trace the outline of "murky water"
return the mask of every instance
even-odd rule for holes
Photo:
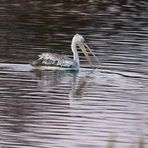
[[[122,148],[133,147],[148,147],[148,67],[148,4],[146,0],[136,2],[132,1],[117,2],[105,1],[84,1],[67,2],[61,1],[43,1],[37,0],[33,2],[27,0],[23,1],[12,1],[2,0],[0,4],[0,99],[0,147],[5,148],[9,147],[20,148],[79,148],[118,147]],[[39,71],[33,70],[29,64],[40,52],[52,52],[65,54],[71,56],[72,54],[70,49],[71,39],[75,33],[79,33],[83,35],[100,60],[99,69],[92,70],[88,65],[83,55],[80,54],[82,67],[78,73],[61,71]]]

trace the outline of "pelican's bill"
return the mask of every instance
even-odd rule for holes
[[[99,61],[95,54],[93,52],[86,43],[81,43],[79,46],[82,51],[83,52],[91,67],[93,68],[94,66],[88,54],[87,49],[89,51],[98,63],[99,63]]]

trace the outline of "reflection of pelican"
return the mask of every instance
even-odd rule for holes
[[[33,61],[32,66],[33,66],[38,69],[42,68],[47,69],[62,69],[67,70],[65,69],[72,70],[79,70],[80,66],[79,57],[77,49],[77,45],[80,48],[86,57],[88,61],[92,68],[93,65],[89,56],[87,52],[87,48],[89,51],[97,61],[98,61],[97,57],[95,55],[88,46],[85,42],[85,40],[82,35],[76,34],[73,38],[72,40],[71,47],[73,54],[73,59],[69,58],[68,57],[64,55],[62,57],[62,55],[47,53],[43,53],[40,55],[38,60]]]
[[[36,70],[38,71],[34,71],[36,75],[39,79],[38,84],[39,89],[45,92],[50,92],[50,97],[52,93],[54,97],[59,97],[67,95],[69,99],[76,98],[81,98],[83,95],[85,91],[86,86],[88,83],[90,76],[89,78],[86,74],[86,71],[77,72],[65,71],[61,70],[49,71],[42,71]]]

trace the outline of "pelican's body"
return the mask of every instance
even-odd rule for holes
[[[92,66],[91,60],[90,59],[87,53],[86,49],[88,49],[93,55],[96,59],[97,59],[88,46],[85,42],[84,38],[81,35],[77,34],[73,37],[71,45],[71,49],[73,53],[73,59],[70,58],[64,55],[55,54],[49,53],[42,53],[37,60],[33,61],[31,65],[38,69],[58,69],[79,70],[80,66],[79,57],[77,49],[77,46],[79,46],[82,51],[85,55],[91,66]],[[45,68],[42,68],[43,67]]]
[[[78,63],[74,60],[64,55],[55,54],[49,53],[41,53],[43,54],[39,55],[39,59],[38,59],[34,61],[33,61],[32,65],[39,69],[72,69],[74,70],[79,68],[78,65]]]

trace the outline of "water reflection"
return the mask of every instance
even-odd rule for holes
[[[35,70],[36,76],[40,79],[39,84],[39,88],[44,91],[47,92],[53,89],[62,85],[63,86],[67,88],[65,89],[64,93],[68,92],[69,97],[78,98],[82,97],[85,90],[85,86],[86,86],[90,78],[89,75],[93,70],[90,70],[90,72],[85,74],[85,75],[80,76],[78,71],[74,72],[75,71],[64,71],[60,70],[52,71],[43,71]],[[69,86],[66,85],[69,84]]]
[[[145,94],[147,91],[147,83],[144,79],[142,83],[140,78],[125,77],[121,75],[98,70],[81,69],[79,73],[74,73],[62,71],[31,71],[26,68],[26,71],[21,71],[18,65],[11,69],[12,65],[10,64],[7,68],[0,72],[1,76],[1,81],[3,81],[3,86],[0,87],[1,91],[1,96],[0,104],[1,108],[0,112],[1,120],[0,118],[1,134],[2,140],[0,144],[3,146],[13,146],[19,145],[19,147],[92,147],[106,147],[108,141],[115,141],[114,145],[119,147],[136,146],[139,142],[140,138],[142,138],[142,143],[147,144],[146,138],[147,136],[147,130],[146,123],[147,119],[146,112],[147,114],[146,102],[147,98]]]
[[[79,80],[76,80],[77,77],[74,77],[74,80],[72,85],[72,89],[69,95],[70,99],[71,97],[74,98],[79,98],[83,96],[86,86],[88,82],[89,78],[90,77],[86,76],[84,77],[80,77]]]
[[[148,5],[146,0],[132,1],[134,0],[126,1],[109,1],[105,0],[101,1],[91,0],[85,1],[81,0],[71,1],[61,1],[57,0],[43,1],[39,0],[33,1],[20,1],[16,0],[14,1],[0,0],[0,52],[0,85],[0,147],[29,148],[42,147],[49,148],[58,147],[71,148],[82,147],[86,148],[109,147],[146,147],[148,144],[148,125],[147,117],[148,109],[148,104],[147,100],[148,92],[148,79],[147,75],[148,71],[148,40],[147,36],[148,32]],[[28,64],[39,54],[43,52],[51,52],[68,55],[72,55],[70,48],[71,39],[75,33],[79,33],[83,35],[91,47],[98,56],[101,62],[100,69],[92,72],[84,68],[78,73],[74,73],[59,71],[33,71]],[[80,53],[81,63],[81,67],[87,67],[87,64]],[[19,63],[27,63],[26,65]]]

